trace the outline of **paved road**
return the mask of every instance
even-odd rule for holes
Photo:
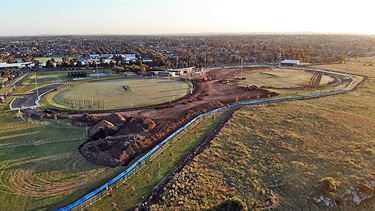
[[[39,96],[39,98],[45,94],[56,89],[60,87],[65,86],[64,84],[49,84],[51,85],[44,86],[37,89],[32,90],[30,94],[27,94],[21,95],[21,98],[17,98],[13,100],[11,104],[11,108],[12,110],[25,109],[31,108],[39,106],[37,97]]]

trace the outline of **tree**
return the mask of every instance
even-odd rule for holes
[[[46,68],[54,68],[54,65],[52,61],[51,60],[47,60],[46,64]]]
[[[170,61],[166,61],[165,65],[166,67],[166,69],[170,69],[172,65]]]
[[[35,63],[35,68],[39,68],[40,62],[39,60],[35,60],[34,65]]]
[[[173,55],[170,59],[171,64],[173,68],[177,68],[178,62],[179,58],[178,60],[178,57],[174,56]]]
[[[76,66],[78,68],[82,68],[83,66],[82,62],[79,60],[78,59]]]
[[[147,74],[146,71],[146,65],[145,64],[141,64],[140,67],[140,71],[142,75]]]
[[[10,55],[12,56],[8,56],[8,58],[6,62],[9,63],[14,63],[15,62],[14,57],[15,56]]]

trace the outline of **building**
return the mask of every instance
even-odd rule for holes
[[[0,63],[0,69],[5,69],[10,68],[21,69],[26,67],[26,66],[31,64],[31,62],[23,62],[19,63]]]
[[[282,66],[298,66],[300,64],[300,60],[284,60],[279,64]]]
[[[174,75],[179,75],[183,74],[184,71],[180,69],[168,69],[167,72],[172,73],[174,73]]]
[[[182,71],[183,69],[183,73],[187,73],[188,74],[192,73],[195,68],[196,67],[189,67],[185,68],[181,68]]]
[[[162,71],[153,71],[153,73],[156,77],[165,78],[174,77],[176,76],[174,72]]]

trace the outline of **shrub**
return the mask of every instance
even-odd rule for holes
[[[374,192],[374,188],[369,184],[361,184],[359,188],[359,191],[363,193],[370,193]]]
[[[337,185],[335,179],[334,179],[331,177],[327,177],[320,179],[318,182],[318,191],[323,194],[331,195],[335,193],[337,190]]]
[[[225,201],[219,205],[213,208],[212,210],[219,211],[224,210],[229,211],[227,210],[234,211],[240,211],[247,210],[247,206],[245,202],[238,198],[232,198],[230,199]]]

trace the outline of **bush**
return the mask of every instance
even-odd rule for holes
[[[318,189],[320,193],[324,194],[331,195],[335,193],[336,193],[337,189],[337,185],[335,179],[334,179],[331,177],[325,177],[318,181]]]
[[[370,193],[374,192],[374,188],[369,184],[361,184],[359,188],[359,191],[363,193]]]
[[[219,205],[213,208],[212,210],[217,211],[225,210],[228,211],[240,211],[247,210],[247,206],[245,202],[238,198],[232,198],[230,199],[225,201]]]

